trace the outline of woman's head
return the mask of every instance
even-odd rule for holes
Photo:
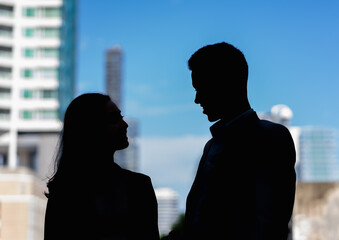
[[[99,150],[104,151],[109,149],[119,150],[128,146],[127,137],[126,139],[127,124],[122,119],[122,117],[118,108],[111,100],[109,96],[97,93],[88,93],[79,96],[71,102],[66,111],[64,119],[64,126],[62,134],[62,140],[63,148],[69,148],[75,150],[90,151],[92,150],[96,152]],[[125,139],[119,135],[124,134]],[[118,140],[124,141],[123,143]]]
[[[128,124],[124,121],[119,109],[111,100],[109,96],[98,93],[87,93],[77,97],[71,102],[66,111],[64,119],[64,124],[61,136],[58,154],[56,159],[55,172],[48,184],[49,189],[57,179],[69,179],[69,177],[79,177],[79,173],[101,174],[96,170],[104,169],[112,162],[113,153],[117,150],[123,149],[128,146],[127,131]]]

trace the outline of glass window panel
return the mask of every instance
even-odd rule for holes
[[[46,79],[57,79],[58,77],[58,73],[57,69],[50,68],[46,69],[48,68],[44,69],[40,69],[39,71],[41,78]]]
[[[0,36],[5,37],[12,37],[13,31],[13,27],[10,26],[0,25]]]
[[[0,109],[0,119],[5,120],[9,120],[10,116],[10,110],[6,109]]]
[[[59,8],[42,8],[41,10],[43,18],[44,17],[60,17],[61,15],[61,9]]]
[[[33,98],[33,90],[23,90],[23,97],[26,98]]]
[[[12,69],[7,67],[0,67],[0,78],[7,78],[7,79],[12,77]]]
[[[10,98],[11,90],[6,88],[0,88],[0,98],[2,99],[6,99]]]
[[[45,57],[51,58],[49,57],[57,58],[59,56],[59,52],[58,49],[52,48],[45,48],[40,52],[42,52],[42,56]]]
[[[41,118],[44,119],[56,119],[58,118],[58,114],[57,111],[53,110],[42,110],[40,113]]]
[[[23,74],[25,79],[26,78],[32,78],[33,76],[33,70],[31,69],[24,69]]]
[[[0,16],[5,16],[9,17],[13,16],[13,6],[6,5],[0,4]]]
[[[25,58],[26,57],[34,57],[34,49],[26,48],[24,51]]]
[[[45,38],[54,37],[59,37],[60,33],[59,34],[59,29],[57,28],[43,28],[42,31],[42,37],[47,37]]]
[[[33,111],[24,110],[23,112],[22,110],[22,118],[25,119],[32,119],[33,117]]]
[[[28,37],[33,37],[35,32],[35,29],[33,28],[25,28],[24,33],[25,36]]]
[[[24,11],[24,16],[30,17],[34,17],[36,14],[36,9],[34,8],[25,8]]]
[[[45,98],[55,98],[56,100],[57,96],[57,91],[55,90],[42,90],[42,97]]]
[[[1,47],[0,45],[0,57],[7,57],[7,58],[12,56],[12,47]]]

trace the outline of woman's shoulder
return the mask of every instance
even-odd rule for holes
[[[148,175],[141,173],[133,171],[127,169],[121,168],[121,172],[124,177],[126,178],[133,179],[135,181],[151,181],[150,177]]]
[[[126,169],[121,167],[117,164],[115,164],[115,169],[118,173],[118,175],[126,180],[131,179],[129,180],[136,181],[151,181],[150,177],[148,175],[141,173]]]

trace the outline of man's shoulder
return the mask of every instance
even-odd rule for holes
[[[284,125],[265,120],[260,120],[258,123],[256,138],[257,139],[256,143],[262,146],[266,146],[265,148],[268,154],[270,151],[274,156],[278,153],[291,154],[291,158],[295,154],[295,150],[294,141],[290,132],[288,128]]]
[[[282,136],[282,135],[286,136],[290,135],[290,133],[287,127],[281,124],[266,120],[259,120],[257,124],[256,125],[256,129],[262,133],[263,134],[265,134],[273,136]]]

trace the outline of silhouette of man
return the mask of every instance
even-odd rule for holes
[[[200,49],[192,55],[188,62],[191,71],[192,84],[196,91],[195,103],[201,105],[210,122],[218,121],[210,127],[212,139],[207,142],[198,169],[194,182],[187,198],[184,231],[184,239],[274,240],[286,240],[288,232],[288,223],[291,217],[294,203],[295,187],[295,150],[293,141],[287,128],[282,125],[259,119],[256,113],[250,106],[247,95],[248,66],[245,58],[241,51],[227,43],[223,42],[212,45],[208,45]]]

